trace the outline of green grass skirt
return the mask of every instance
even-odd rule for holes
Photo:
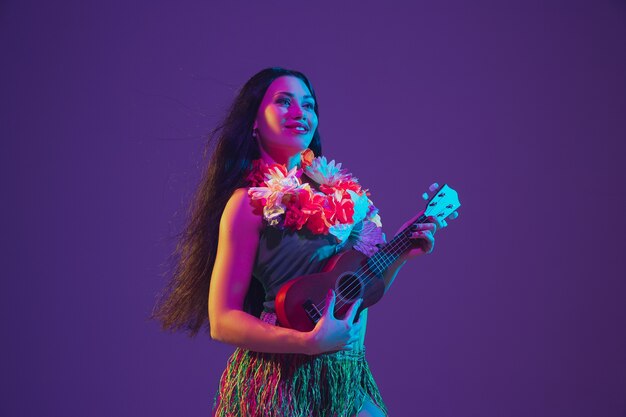
[[[318,355],[261,353],[239,348],[230,357],[220,380],[219,390],[215,396],[213,408],[215,417],[353,417],[362,407],[366,394],[387,415],[386,407],[365,358],[365,347],[358,350],[337,352]]]

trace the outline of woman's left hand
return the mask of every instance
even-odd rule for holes
[[[433,251],[435,242],[434,236],[437,231],[438,230],[447,226],[447,223],[445,219],[440,220],[432,216],[428,217],[429,222],[416,224],[413,232],[410,236],[413,242],[413,248],[403,256],[406,260],[430,253]],[[424,210],[402,225],[396,234],[397,235],[401,231],[417,220],[424,212]],[[458,217],[458,212],[455,211],[446,218],[450,219],[454,219]],[[438,188],[438,183],[434,183],[429,188],[432,192]],[[423,199],[428,200],[428,194],[424,192]]]
[[[410,236],[412,243],[412,248],[402,256],[406,260],[411,259],[426,254],[430,253],[434,250],[435,240],[434,235],[438,229],[443,227],[439,221],[433,216],[428,217],[429,222],[416,224],[413,231]],[[423,213],[422,211],[412,219],[403,224],[396,234],[400,233],[404,229],[417,220]]]

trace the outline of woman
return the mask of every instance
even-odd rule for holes
[[[239,92],[224,121],[212,134],[218,140],[192,207],[191,219],[177,248],[177,269],[154,314],[166,329],[185,329],[193,336],[210,321],[211,338],[237,346],[222,376],[214,405],[214,416],[387,416],[385,406],[365,360],[363,343],[368,309],[356,316],[360,301],[354,303],[343,318],[334,318],[335,294],[329,292],[323,314],[311,332],[301,332],[280,326],[276,319],[274,298],[279,287],[290,279],[320,271],[332,255],[353,248],[371,256],[384,240],[377,211],[355,178],[321,156],[321,144],[318,129],[318,104],[312,85],[302,73],[280,68],[268,68],[254,75]],[[446,225],[433,219],[432,223],[421,224],[413,236],[416,245],[388,269],[384,277],[387,288],[406,260],[433,251],[435,229]]]

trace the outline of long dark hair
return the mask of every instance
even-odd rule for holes
[[[300,72],[277,67],[264,69],[250,78],[239,92],[223,120],[209,135],[203,155],[205,162],[209,152],[211,156],[190,205],[186,226],[178,236],[177,246],[169,259],[174,268],[168,283],[160,295],[150,318],[160,321],[164,330],[182,330],[188,332],[191,337],[195,336],[204,325],[209,330],[208,313],[208,295],[211,275],[217,251],[219,224],[224,207],[235,189],[248,186],[246,177],[254,159],[260,158],[260,150],[257,142],[252,135],[253,124],[262,100],[269,85],[277,78],[283,76],[296,76],[305,83],[314,99],[314,111],[319,116],[317,97],[307,77]],[[258,280],[252,279],[244,304],[244,311],[257,316],[261,313],[264,292]],[[317,157],[322,154],[320,136],[316,129],[309,147]]]

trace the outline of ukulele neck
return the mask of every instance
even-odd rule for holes
[[[367,263],[370,270],[379,276],[384,275],[385,271],[404,253],[410,250],[412,246],[411,237],[412,233],[416,230],[416,225],[427,221],[430,216],[443,220],[460,206],[457,193],[445,183],[443,186],[438,189],[427,204],[423,214],[414,222],[410,224],[399,232],[392,240],[380,248],[378,252],[368,259]]]
[[[415,225],[426,222],[428,217],[424,214],[413,223],[403,229],[389,242],[380,248],[378,252],[371,256],[367,263],[370,270],[379,276],[382,276],[385,272],[400,256],[411,248],[411,239],[410,237],[414,230]]]

